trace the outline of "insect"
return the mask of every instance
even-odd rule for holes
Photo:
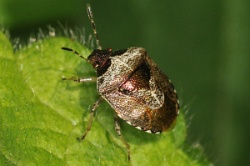
[[[70,48],[62,47],[63,50],[69,51],[73,52],[83,59],[90,63],[96,71],[98,77],[75,78],[77,77],[63,78],[63,80],[72,80],[76,82],[97,82],[97,90],[100,95],[100,97],[94,104],[91,109],[91,112],[87,128],[81,139],[83,140],[91,129],[92,120],[96,109],[103,100],[106,100],[114,110],[115,129],[118,135],[127,149],[128,159],[130,161],[130,147],[122,135],[120,129],[118,118],[125,120],[129,124],[143,131],[151,133],[160,133],[171,128],[173,125],[179,112],[179,101],[175,90],[171,82],[165,74],[160,70],[155,62],[148,57],[146,49],[139,47],[135,47],[114,51],[114,52],[110,49],[102,49],[97,33],[92,11],[91,6],[87,3],[87,13],[92,26],[96,41],[97,48],[86,59],[76,51]]]

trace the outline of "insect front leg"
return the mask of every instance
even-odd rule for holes
[[[125,146],[127,150],[128,159],[130,162],[130,146],[124,138],[121,133],[120,129],[120,125],[118,120],[118,116],[115,114],[114,118],[115,124],[115,129],[118,135],[122,141]]]
[[[73,76],[68,78],[63,77],[62,80],[71,80],[75,82],[80,82],[78,83],[83,82],[96,82],[97,81],[97,77],[91,77],[81,78]]]
[[[101,102],[102,102],[103,98],[100,96],[98,100],[95,102],[91,108],[90,118],[89,116],[89,118],[87,127],[85,132],[81,138],[79,139],[82,140],[86,137],[86,136],[90,130],[92,125],[93,118],[95,111]]]

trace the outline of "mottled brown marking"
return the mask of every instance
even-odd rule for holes
[[[169,129],[174,122],[178,114],[179,107],[177,95],[172,84],[167,77],[148,56],[145,49],[141,48],[133,47],[124,51],[116,52],[114,56],[110,56],[111,63],[109,65],[105,70],[107,72],[101,73],[96,72],[99,75],[97,84],[98,91],[102,96],[112,107],[121,119],[126,121],[133,126],[138,127],[145,131],[149,130],[153,133],[157,132],[161,132]],[[95,64],[97,58],[93,60]],[[93,56],[92,52],[91,56]]]

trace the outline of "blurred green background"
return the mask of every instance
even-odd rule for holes
[[[27,42],[30,34],[36,34],[39,28],[47,29],[48,24],[58,28],[58,21],[73,27],[84,27],[87,35],[92,33],[91,26],[86,14],[85,6],[87,2],[91,4],[101,44],[105,48],[111,47],[115,50],[135,46],[140,46],[146,48],[149,54],[158,64],[163,71],[170,77],[176,88],[180,98],[182,110],[185,114],[188,127],[188,136],[187,140],[190,144],[201,143],[207,156],[216,165],[224,166],[245,165],[250,162],[249,154],[250,144],[248,137],[250,133],[250,106],[248,102],[250,91],[249,65],[250,59],[250,1],[237,0],[157,0],[129,0],[125,1],[119,0],[108,0],[104,1],[98,0],[87,1],[81,0],[0,0],[0,24],[9,30],[12,38],[20,37],[21,41]]]

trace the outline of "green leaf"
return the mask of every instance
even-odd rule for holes
[[[62,81],[62,77],[80,76],[78,77],[95,76],[95,72],[87,62],[79,58],[71,52],[64,51],[59,48],[64,46],[72,48],[76,50],[86,58],[90,53],[90,50],[78,43],[70,39],[59,37],[45,39],[34,42],[14,53],[11,44],[4,34],[0,32],[0,147],[0,165],[179,165],[207,165],[209,163],[203,155],[201,150],[185,145],[186,131],[186,127],[183,114],[179,115],[174,131],[164,133],[157,135],[149,134],[138,130],[128,125],[121,120],[122,128],[122,132],[125,138],[131,146],[131,162],[127,161],[127,152],[124,146],[114,130],[113,115],[113,111],[108,104],[104,102],[97,110],[91,130],[85,139],[81,143],[76,139],[84,133],[89,117],[89,108],[98,98],[95,84],[91,83],[78,84],[72,81]]]

